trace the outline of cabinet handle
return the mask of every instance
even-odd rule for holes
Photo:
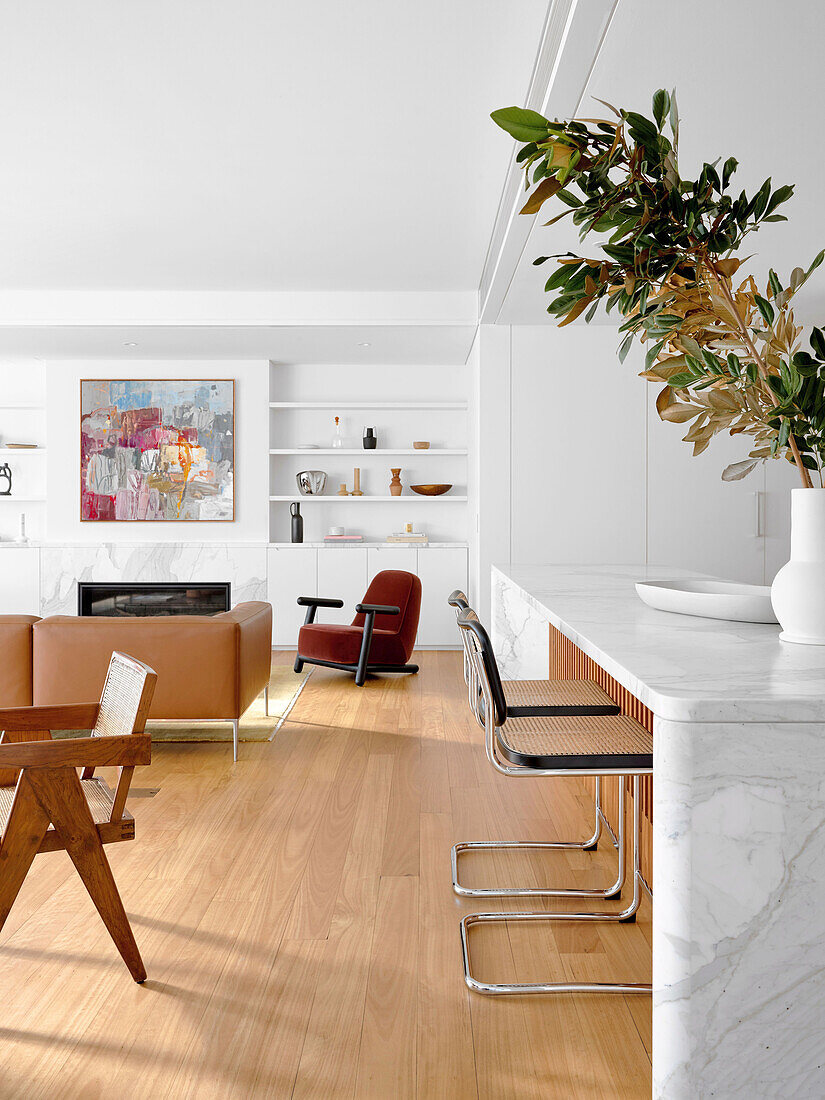
[[[764,537],[764,527],[763,520],[764,516],[763,501],[764,492],[760,491],[753,492],[754,502],[754,518],[755,526],[754,537]]]

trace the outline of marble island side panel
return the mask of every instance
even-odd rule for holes
[[[528,567],[493,569],[495,647],[508,677],[547,676],[548,625],[555,626],[653,711],[654,757],[653,798],[653,1092],[657,1100],[693,1100],[700,1097],[820,1100],[825,1094],[823,1009],[825,1005],[825,649],[783,645],[774,626],[728,623],[656,612],[640,604],[633,587],[634,579],[690,573],[644,567]]]

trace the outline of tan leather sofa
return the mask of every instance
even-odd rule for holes
[[[113,649],[122,651],[150,665],[159,674],[149,717],[161,720],[223,720],[233,722],[235,756],[237,760],[238,720],[251,703],[268,686],[271,660],[271,604],[262,602],[247,602],[229,612],[210,617],[184,616],[122,618],[57,616],[41,619],[26,616],[0,617],[0,641],[4,659],[0,672],[0,706],[41,705],[89,702],[99,698]]]
[[[0,616],[0,707],[31,706],[33,702],[32,685],[32,638],[33,624],[38,621],[36,616]]]

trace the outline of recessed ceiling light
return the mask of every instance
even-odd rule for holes
[[[364,348],[371,347],[371,343],[367,342],[361,342],[356,346]]]
[[[123,346],[131,348],[138,346],[136,342],[125,342]]]

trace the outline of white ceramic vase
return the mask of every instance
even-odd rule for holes
[[[779,637],[782,641],[812,645],[825,645],[825,488],[799,488],[791,490],[791,559],[777,574],[771,589],[771,599],[775,614],[783,630]]]

